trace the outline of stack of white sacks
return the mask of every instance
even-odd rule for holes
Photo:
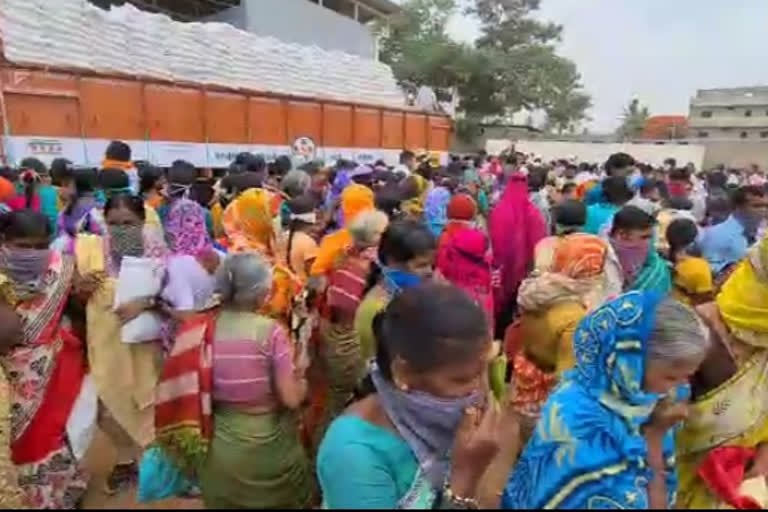
[[[179,23],[164,15],[141,11],[129,4],[103,11],[85,0],[0,0],[0,30],[6,58],[12,62],[47,66],[80,68],[105,73],[118,73],[184,82],[211,84],[253,90],[401,107],[405,102],[390,68],[379,62],[340,52],[330,52],[315,46],[302,46],[252,34],[222,23]]]

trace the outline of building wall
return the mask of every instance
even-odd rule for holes
[[[764,141],[768,144],[768,87],[748,87],[742,88],[699,90],[695,98],[691,99],[689,122],[691,139],[710,139],[714,141]]]
[[[211,21],[224,21],[258,35],[271,36],[284,41],[310,46],[315,45],[323,49],[341,51],[372,59],[377,59],[377,50],[376,39],[368,27],[326,8],[305,0],[244,0],[240,7],[232,8],[207,19]]]

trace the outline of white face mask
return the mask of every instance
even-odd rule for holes
[[[290,214],[290,220],[296,220],[304,222],[309,224],[313,224],[317,223],[317,212],[308,212],[310,213],[298,214]]]

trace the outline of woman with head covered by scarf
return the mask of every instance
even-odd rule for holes
[[[743,480],[768,476],[768,239],[764,239],[759,245],[749,251],[747,258],[741,262],[722,287],[714,302],[698,306],[697,310],[710,328],[713,345],[707,357],[692,380],[693,398],[689,416],[679,437],[678,463],[681,475],[680,505],[685,508],[700,509],[724,508],[724,503],[735,506],[721,491],[728,487],[737,492]],[[744,458],[734,481],[709,472],[707,484],[700,468],[716,465],[731,453]]]
[[[291,326],[291,315],[294,298],[300,293],[304,285],[289,268],[283,254],[278,247],[271,207],[271,194],[264,189],[252,188],[240,194],[228,207],[223,216],[223,226],[229,241],[230,253],[258,252],[267,258],[273,266],[273,291],[266,305],[267,309],[266,313],[284,322],[286,326]]]
[[[709,340],[702,323],[693,310],[675,300],[652,293],[631,292],[603,305],[581,321],[573,339],[576,368],[566,373],[558,387],[545,403],[539,423],[511,475],[501,505],[507,509],[674,509],[677,490],[677,474],[675,464],[675,436],[678,423],[685,418],[688,381],[708,352]]]
[[[80,424],[77,432],[67,429],[67,422],[83,389],[87,372],[82,341],[77,338],[65,316],[65,310],[71,296],[75,278],[74,263],[71,258],[49,249],[50,228],[43,214],[25,209],[0,216],[0,231],[3,235],[0,250],[0,301],[3,311],[3,344],[0,348],[0,360],[9,385],[10,437],[10,455],[28,506],[33,508],[74,509],[86,490],[88,478],[76,458],[84,455],[73,450],[74,436],[85,435],[92,424]],[[14,312],[17,319],[8,316]]]
[[[527,179],[523,174],[515,173],[509,177],[506,188],[500,200],[492,211],[489,221],[489,231],[493,249],[494,263],[501,273],[501,287],[497,289],[494,300],[497,320],[497,330],[502,333],[513,317],[518,288],[533,262],[535,245],[546,236],[546,227],[542,215],[529,199],[528,194]]]
[[[344,228],[334,233],[325,236],[321,241],[317,256],[311,268],[311,276],[318,276],[326,275],[336,264],[338,257],[342,255],[344,250],[352,244],[352,238],[348,229]],[[341,195],[341,208],[346,224],[351,223],[362,212],[375,208],[373,191],[362,185],[354,184],[347,187]]]
[[[465,291],[486,313],[489,325],[493,324],[494,314],[491,264],[492,260],[489,241],[485,234],[474,226],[473,222],[477,214],[477,207],[473,199],[465,194],[458,194],[452,198],[447,208],[448,222],[439,240],[436,261],[436,268],[440,275],[456,286]]]
[[[555,385],[565,372],[574,366],[573,335],[579,322],[590,311],[602,303],[605,291],[602,275],[608,249],[606,242],[596,236],[579,233],[575,233],[561,238],[555,249],[549,269],[535,272],[521,284],[518,299],[520,314],[519,334],[523,342],[523,350],[515,358],[513,406],[520,418],[523,443],[529,438],[539,418],[541,408]]]
[[[331,425],[322,443],[317,460],[318,476],[326,508],[375,509],[477,509],[478,484],[498,449],[501,431],[500,411],[487,395],[487,364],[491,346],[488,326],[482,311],[461,291],[447,285],[425,284],[404,291],[391,302],[384,313],[377,316],[374,327],[378,344],[376,363],[370,371],[374,393],[354,404]]]
[[[430,182],[419,174],[412,174],[400,183],[402,197],[406,198],[402,202],[401,208],[409,220],[413,220],[422,221],[424,212],[424,204],[427,196],[430,190]]]
[[[436,238],[440,237],[448,221],[447,214],[447,207],[451,199],[451,192],[446,186],[438,186],[429,192],[426,199],[424,214],[424,220]]]
[[[194,201],[186,199],[180,199],[170,208],[166,221],[166,236],[170,252],[166,265],[166,285],[162,294],[163,299],[176,311],[196,311],[205,307],[210,301],[214,293],[215,283],[214,275],[221,258],[214,248],[206,227],[204,209]]]

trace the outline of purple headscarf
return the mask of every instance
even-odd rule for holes
[[[175,255],[185,255],[198,256],[212,249],[212,244],[205,221],[205,212],[199,204],[189,199],[180,199],[174,202],[167,216],[165,229],[168,242],[171,253]]]

